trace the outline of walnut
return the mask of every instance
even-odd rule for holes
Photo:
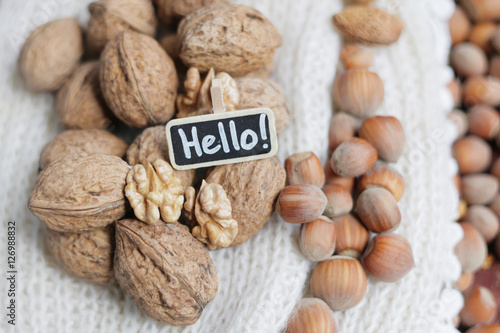
[[[104,129],[109,127],[112,123],[111,118],[111,114],[102,96],[99,84],[99,61],[94,61],[80,65],[57,93],[56,98],[55,106],[59,119],[67,129],[84,129],[99,128]]]
[[[222,72],[214,76],[214,70],[212,69],[208,72],[202,84],[201,83],[199,70],[193,67],[188,70],[186,79],[184,83],[185,93],[183,94],[179,94],[176,101],[178,111],[177,118],[181,118],[211,113],[212,109],[212,104],[210,90],[213,79],[221,79],[223,99],[226,111],[231,111],[236,110],[240,99],[240,96],[237,85],[233,78],[229,74]]]
[[[197,239],[206,244],[209,249],[214,249],[218,247],[227,247],[233,242],[238,232],[238,222],[232,218],[232,213],[231,204],[222,186],[218,184],[208,184],[203,180],[194,204],[194,210],[195,220],[198,225],[193,228],[192,233]],[[187,212],[192,212],[192,201],[184,206]]]
[[[146,128],[133,142],[127,151],[127,155],[126,159],[129,164],[132,165],[138,164],[147,161],[152,163],[158,159],[162,159],[170,162],[169,158],[168,145],[166,139],[165,126],[161,125],[157,126]],[[180,179],[183,190],[195,182],[196,170],[191,169],[189,170],[174,170],[174,175]]]
[[[134,210],[135,216],[142,221],[151,224],[157,223],[161,217],[164,222],[171,223],[175,222],[179,219],[184,201],[183,192],[180,179],[175,176],[172,168],[168,162],[158,159],[153,163],[154,167],[147,160],[144,165],[136,164],[129,172],[127,176],[127,184],[125,188],[125,194]]]
[[[99,54],[104,48],[108,41],[113,40],[121,31],[133,31],[151,36],[155,35],[157,22],[154,8],[150,0],[101,0],[89,4],[89,10],[91,14],[86,35],[87,47],[91,54]]]
[[[166,35],[160,39],[160,44],[162,47],[173,60],[176,61],[179,59],[179,48],[180,46],[178,37],[176,33],[172,33]]]
[[[272,110],[274,115],[277,134],[280,134],[287,126],[289,119],[289,115],[286,103],[286,99],[282,90],[276,83],[266,78],[248,77],[235,78],[240,94],[240,101],[237,109],[246,109],[263,107],[267,107]]]
[[[228,3],[228,0],[154,0],[157,6],[158,17],[163,24],[168,25],[174,24],[179,22],[183,17],[204,6],[210,5],[216,3]]]
[[[116,280],[114,276],[113,262],[115,243],[115,229],[113,224],[109,226],[79,233],[63,233],[47,229],[46,242],[47,249],[52,253],[56,261],[65,269],[93,283],[105,285],[110,284],[115,284]]]
[[[20,72],[24,79],[27,89],[35,91],[55,91],[60,87],[77,66],[84,51],[82,32],[76,19],[61,19],[49,22],[35,29],[27,39],[21,50],[19,61]]]
[[[281,35],[271,22],[255,9],[243,5],[216,4],[203,7],[185,17],[181,22],[178,29],[178,34],[180,41],[180,57],[187,66],[197,68],[202,72],[207,72],[211,67],[217,72],[225,72],[233,76],[240,76],[263,68],[273,59],[275,51],[282,43]]]
[[[128,164],[118,157],[101,154],[80,153],[69,155],[50,164],[40,173],[30,198],[28,206],[32,213],[45,223],[48,228],[56,231],[67,232],[78,232],[106,226],[121,218],[126,214],[128,206],[124,193],[126,176],[129,170]]]
[[[122,32],[113,40],[108,43],[101,56],[100,75],[100,82],[103,95],[108,105],[116,116],[131,127],[145,127],[167,122],[174,115],[178,81],[177,74],[172,60],[155,40],[148,36],[133,32]]]
[[[148,225],[137,220],[122,220],[117,222],[116,229],[115,276],[120,286],[138,307],[149,316],[162,323],[179,326],[190,325],[197,321],[206,305],[215,297],[218,287],[218,279],[214,265],[205,247],[189,233],[189,229],[180,223]]]
[[[39,166],[42,170],[51,163],[59,159],[68,155],[82,152],[91,153],[98,153],[123,157],[129,145],[123,140],[104,130],[98,129],[88,129],[86,130],[68,130],[61,133],[54,137],[44,148],[41,153]]]

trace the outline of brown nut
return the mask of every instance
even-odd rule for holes
[[[493,55],[490,59],[489,65],[489,69],[488,74],[494,77],[500,78],[500,56],[498,55]],[[499,37],[500,39],[500,35],[499,33]]]
[[[479,324],[488,324],[493,322],[496,317],[497,303],[491,291],[484,287],[480,286],[474,288],[464,296],[464,306],[460,313],[461,323],[466,326],[471,326]]]
[[[476,135],[486,140],[490,140],[497,137],[500,131],[500,116],[498,113],[498,111],[491,107],[486,105],[476,105],[469,110],[468,113],[469,126],[468,128],[470,134]]]
[[[109,155],[80,153],[69,155],[56,161],[48,166],[40,173],[30,198],[28,205],[32,213],[45,223],[47,227],[55,231],[68,232],[78,232],[106,226],[114,222],[124,216],[128,208],[124,192],[125,179],[129,169],[128,164],[118,157]]]
[[[99,83],[99,61],[95,61],[81,64],[56,94],[55,108],[59,119],[67,129],[88,129],[97,128],[104,129],[109,127],[112,123],[111,114],[107,107],[102,95]]]
[[[160,44],[162,47],[171,58],[176,62],[179,58],[179,51],[180,45],[178,37],[176,33],[171,33],[166,35],[160,39]]]
[[[496,216],[500,218],[500,194],[496,194],[495,196],[489,205],[489,207],[496,215]]]
[[[304,152],[302,153],[297,153],[290,156],[285,160],[285,168],[287,175],[287,180],[289,185],[302,184],[309,184],[314,185],[320,188],[325,184],[325,175],[321,163],[315,154],[311,152]]]
[[[467,291],[472,285],[474,281],[474,274],[472,273],[462,273],[459,279],[455,282],[454,287],[456,289],[463,293]]]
[[[486,52],[489,53],[493,52],[492,41],[493,36],[494,36],[497,29],[497,25],[493,22],[479,22],[474,25],[471,30],[468,40],[472,43],[476,45]]]
[[[148,36],[133,32],[122,32],[113,40],[108,43],[101,56],[100,73],[100,82],[104,98],[115,115],[121,120],[131,127],[145,127],[167,122],[174,115],[178,81],[175,67],[171,59],[154,39]]]
[[[341,12],[334,15],[334,23],[338,30],[349,39],[358,42],[369,45],[386,45],[391,44],[398,40],[403,28],[402,22],[397,18],[384,11],[374,8],[359,5],[355,5],[346,8]]]
[[[19,58],[19,66],[21,74],[24,79],[27,89],[34,91],[54,91],[61,87],[67,77],[69,77],[77,66],[83,53],[83,39],[81,30],[76,19],[61,19],[49,22],[35,29],[26,40],[21,50]]]
[[[357,259],[341,256],[336,256],[331,259],[319,263],[313,271],[310,282],[310,286],[313,296],[324,300],[333,311],[343,311],[353,307],[359,303],[363,298],[366,292],[367,286],[367,276],[361,264]]]
[[[367,189],[377,187],[381,187],[387,190],[392,194],[396,201],[400,201],[404,193],[405,189],[405,184],[403,176],[396,171],[392,168],[386,165],[376,165],[375,167],[358,179],[358,189],[359,193],[360,193]]]
[[[79,233],[63,233],[47,229],[46,241],[45,242],[47,248],[54,257],[57,262],[65,269],[93,283],[105,285],[116,283],[113,268],[113,261],[115,246],[115,229],[113,225]]]
[[[336,238],[335,224],[328,218],[324,216],[305,224],[302,224],[300,233],[299,244],[302,252],[310,261],[321,261],[327,259],[332,256],[335,250]]]
[[[450,34],[453,46],[459,43],[464,42],[467,38],[469,34],[471,29],[471,25],[469,20],[462,8],[460,6],[456,6],[453,14],[448,21]]]
[[[461,85],[457,79],[452,79],[447,85],[448,90],[451,92],[453,98],[454,104],[454,106],[457,107],[462,104],[462,96],[463,94]]]
[[[44,148],[41,153],[39,165],[41,170],[53,162],[68,155],[85,152],[88,153],[97,153],[117,156],[118,157],[123,157],[129,145],[123,140],[104,130],[98,129],[88,129],[84,130],[68,130],[61,133],[54,137]]]
[[[327,205],[328,200],[323,192],[316,186],[308,184],[298,184],[296,185],[290,185],[284,188],[282,192],[279,195],[276,205],[276,210],[284,220],[289,223],[307,223],[317,219],[322,215]]]
[[[343,47],[340,53],[339,58],[347,69],[356,68],[363,69],[367,69],[372,66],[374,60],[374,56],[372,51],[366,48],[352,44],[348,44]]]
[[[285,333],[336,333],[337,331],[335,319],[331,310],[327,304],[323,300],[316,298],[303,298],[296,304],[285,329]]]
[[[177,23],[184,17],[202,7],[218,3],[228,3],[228,0],[162,0],[154,0],[157,8],[157,13],[158,17],[163,24],[168,26]]]
[[[325,183],[328,184],[335,184],[343,186],[346,189],[351,192],[353,192],[352,191],[354,187],[355,179],[354,177],[350,177],[348,178],[339,176],[334,173],[331,167],[331,165],[330,161],[328,161],[325,166],[324,171],[325,169]]]
[[[487,21],[496,20],[500,18],[500,5],[497,1],[493,0],[458,0],[459,3],[471,19],[471,20],[476,22],[483,21]]]
[[[161,125],[147,128],[135,139],[127,150],[126,157],[127,162],[132,166],[146,161],[152,163],[158,159],[162,159],[170,163],[168,148],[166,137],[165,126]],[[177,170],[173,170],[174,175],[180,179],[184,191],[189,186],[194,185],[196,174],[196,169],[186,170]]]
[[[389,162],[397,162],[403,151],[405,143],[405,136],[403,128],[400,122],[397,118],[390,116],[375,116],[365,120],[359,129],[358,136],[367,141],[377,150],[379,158]]]
[[[101,53],[108,41],[115,39],[122,31],[132,31],[151,36],[155,35],[157,22],[154,8],[150,0],[102,0],[93,2],[89,5],[90,17],[86,37],[88,52],[93,55]]]
[[[490,146],[482,139],[476,136],[467,136],[456,141],[453,145],[452,153],[458,164],[459,169],[462,174],[466,174],[480,172],[486,170],[491,162],[492,151]]]
[[[384,86],[382,81],[379,76],[375,73],[360,69],[351,69],[345,71],[337,76],[334,82],[333,89],[333,97],[335,101],[342,110],[359,117],[367,117],[372,116],[382,103],[384,98]]]
[[[480,48],[474,44],[466,42],[455,45],[452,49],[450,55],[450,61],[452,66],[456,71],[460,75],[466,77],[484,74],[488,68],[488,61],[485,52]]]
[[[366,251],[363,255],[363,262],[367,270],[374,276],[380,280],[387,282],[393,282],[398,280],[405,276],[414,266],[413,252],[409,243],[405,238],[397,234],[391,233],[377,234],[370,242]]]
[[[394,230],[399,226],[401,219],[401,214],[396,201],[390,192],[383,188],[374,187],[363,191],[359,196],[356,204],[357,212],[363,224],[372,232],[377,233]]]
[[[323,214],[324,215],[330,218],[337,217],[348,213],[352,210],[353,206],[353,199],[351,193],[346,189],[340,185],[334,184],[328,184],[321,188],[327,199],[327,205]]]
[[[190,325],[197,321],[206,305],[216,296],[218,285],[218,280],[215,267],[205,247],[189,233],[189,229],[185,226],[178,223],[149,225],[137,220],[118,220],[116,227],[115,276],[121,288],[144,313],[156,320],[164,324],[180,326]]]
[[[500,333],[500,325],[496,324],[492,324],[488,325],[483,325],[475,326],[467,330],[466,333]]]
[[[355,136],[357,121],[356,119],[348,114],[344,113],[337,113],[333,115],[330,123],[329,132],[329,150],[333,151],[343,142]]]
[[[484,239],[477,229],[467,222],[461,222],[460,225],[463,228],[464,236],[455,247],[454,251],[458,259],[462,265],[462,273],[472,273],[476,271],[480,268],[487,256],[487,246]]]
[[[357,258],[360,258],[362,253],[363,253],[369,240],[369,233],[365,227],[353,216],[351,214],[347,214],[334,219],[335,227],[337,238],[335,254]]]
[[[467,133],[469,125],[468,121],[468,117],[466,113],[463,111],[458,109],[454,109],[454,110],[449,113],[448,112],[447,118],[454,123],[457,129],[457,138],[461,138]]]
[[[484,104],[492,106],[500,106],[500,78],[492,76],[473,76],[467,79],[463,87],[463,95],[464,103],[470,106],[478,104]]]
[[[498,218],[494,212],[489,208],[485,206],[481,205],[473,205],[469,206],[467,212],[463,218],[463,220],[468,222],[474,226],[481,234],[484,238],[487,243],[491,242],[498,234],[500,229],[500,222]]]
[[[240,76],[263,68],[273,59],[275,51],[282,43],[281,35],[268,19],[255,9],[243,5],[221,4],[216,4],[202,7],[185,17],[179,25],[178,32],[180,43],[180,57],[186,66],[198,68],[202,72],[207,72],[210,68],[214,68],[215,72],[225,72],[233,76]]]
[[[358,177],[370,170],[376,163],[378,155],[376,150],[370,143],[363,139],[357,138],[353,138],[345,141],[336,148],[331,157],[331,166],[333,171],[338,175],[345,177]]]
[[[496,178],[500,180],[500,157],[498,157],[493,163],[491,167],[490,173],[496,177]]]
[[[462,178],[462,194],[464,199],[469,205],[478,204],[487,204],[492,201],[499,190],[499,182],[497,178],[491,175],[487,174],[473,174],[471,175],[467,175]]]

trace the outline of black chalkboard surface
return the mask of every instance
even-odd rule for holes
[[[257,108],[247,110],[224,112],[178,119],[169,121],[166,126],[166,133],[171,164],[176,169],[180,170],[234,163],[270,157],[276,154],[278,147],[273,112],[268,108]]]

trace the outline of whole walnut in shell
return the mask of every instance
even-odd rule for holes
[[[159,159],[163,159],[170,163],[167,143],[166,138],[165,126],[161,125],[157,126],[146,128],[133,142],[127,150],[126,159],[131,166],[147,161],[151,163]],[[194,169],[188,170],[174,170],[174,175],[180,179],[183,190],[187,187],[193,184],[195,180],[196,172]]]
[[[248,77],[235,78],[240,94],[240,100],[238,106],[238,110],[263,107],[268,107],[273,111],[276,129],[278,135],[285,129],[289,121],[289,114],[287,109],[285,96],[281,88],[274,82],[266,78]]]
[[[89,9],[91,16],[88,25],[86,37],[88,51],[92,54],[99,54],[104,48],[108,41],[113,40],[121,31],[133,31],[145,34],[150,36],[154,36],[156,29],[157,22],[153,5],[151,0],[100,0],[90,4]]]
[[[68,130],[61,133],[54,137],[44,148],[41,153],[39,165],[42,170],[51,163],[59,159],[68,155],[85,152],[88,153],[98,153],[123,157],[127,151],[128,145],[125,141],[104,130],[98,129],[87,129],[83,130]]]
[[[137,220],[128,219],[116,222],[116,249],[114,262],[116,278],[120,286],[131,299],[145,314],[162,323],[179,326],[190,325],[197,321],[206,305],[216,296],[218,285],[218,280],[215,267],[205,247],[191,235],[187,227],[178,223],[150,225]]]
[[[46,247],[60,265],[67,270],[93,283],[102,285],[115,284],[116,280],[114,276],[113,262],[115,245],[115,229],[113,225],[79,233],[64,233],[47,229],[46,242]]]
[[[210,68],[214,68],[215,72],[225,72],[233,76],[240,76],[263,68],[273,59],[275,51],[282,43],[281,35],[271,22],[255,9],[243,5],[216,4],[203,7],[185,17],[181,22],[178,29],[178,34],[180,41],[180,57],[187,66],[197,68],[202,72],[207,72]]]
[[[80,65],[57,93],[56,97],[55,108],[60,120],[66,128],[73,129],[84,129],[99,128],[104,129],[109,127],[112,123],[111,118],[111,114],[102,96],[99,81],[99,61],[94,61]]]
[[[159,18],[162,23],[166,25],[170,25],[179,21],[185,16],[204,6],[206,6],[217,3],[228,3],[228,0],[154,0],[157,7],[157,13]]]
[[[55,91],[60,87],[77,66],[84,51],[83,46],[83,38],[81,29],[75,19],[61,19],[49,22],[35,29],[27,39],[21,50],[19,61],[20,72],[24,79],[27,89],[34,91]]]
[[[109,42],[101,55],[100,76],[101,87],[105,100],[115,115],[129,126],[140,128],[168,122],[175,113],[175,102],[178,85],[177,73],[173,62],[156,40],[148,36],[133,32],[122,32],[113,40]]]
[[[69,155],[50,164],[40,173],[30,198],[28,206],[32,213],[45,223],[48,228],[56,231],[67,232],[78,232],[106,226],[121,218],[126,214],[128,207],[124,192],[126,177],[129,170],[128,164],[118,157],[101,154],[80,153]]]

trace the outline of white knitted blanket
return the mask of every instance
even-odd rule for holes
[[[29,33],[37,26],[55,18],[76,16],[83,26],[88,18],[86,7],[91,0],[0,0],[0,74],[0,217],[0,277],[0,331],[34,332],[278,332],[283,329],[295,303],[306,292],[312,264],[301,255],[298,245],[298,227],[287,224],[274,215],[258,235],[241,246],[211,252],[220,280],[219,293],[195,325],[182,329],[162,325],[147,317],[116,287],[98,287],[73,277],[58,266],[44,248],[44,230],[41,223],[26,208],[28,198],[36,179],[39,154],[43,146],[62,129],[55,118],[52,95],[31,93],[24,90],[16,64],[20,47]],[[451,97],[444,87],[453,74],[446,65],[449,46],[447,20],[453,9],[453,0],[378,0],[375,5],[403,19],[405,29],[399,41],[394,46],[377,48],[374,69],[384,81],[386,93],[384,104],[377,113],[398,116],[406,130],[407,142],[403,157],[396,166],[406,177],[407,191],[400,204],[403,220],[397,232],[410,239],[417,266],[400,282],[388,284],[370,278],[366,297],[356,308],[335,314],[340,332],[456,332],[450,321],[462,305],[461,296],[450,288],[459,275],[460,268],[452,249],[461,236],[461,230],[453,223],[458,205],[458,196],[453,186],[452,176],[457,169],[449,151],[455,132],[444,116],[452,107]],[[325,162],[327,156],[327,130],[332,111],[330,89],[334,76],[341,42],[331,23],[331,16],[342,9],[342,0],[242,0],[237,2],[254,6],[268,17],[283,34],[283,46],[277,54],[274,78],[281,84],[287,96],[291,118],[290,125],[280,139],[280,160],[295,152],[312,150]],[[16,327],[7,324],[7,292],[5,278],[7,270],[7,223],[10,219],[17,221],[17,244]]]

